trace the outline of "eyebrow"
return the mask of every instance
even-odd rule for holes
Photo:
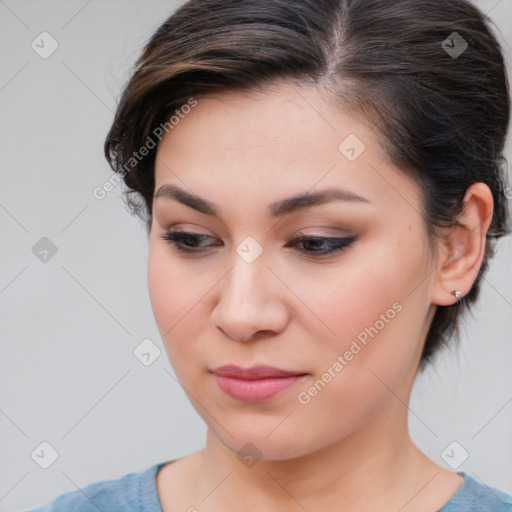
[[[271,217],[281,217],[316,206],[335,201],[340,201],[372,204],[369,200],[353,192],[337,187],[332,187],[312,193],[302,193],[289,198],[277,201],[270,204],[268,208],[268,215]],[[211,202],[199,196],[190,193],[174,185],[167,184],[160,187],[158,191],[154,194],[154,198],[163,197],[169,199],[173,199],[202,213],[208,215],[220,217],[221,212],[218,206]]]

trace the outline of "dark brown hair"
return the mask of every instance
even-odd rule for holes
[[[112,126],[105,141],[105,155],[112,169],[121,175],[128,189],[126,205],[151,224],[156,146],[143,158],[134,158],[134,153],[154,139],[160,125],[170,129],[169,119],[186,103],[212,92],[229,91],[260,91],[273,82],[287,80],[296,84],[322,87],[326,95],[342,109],[361,114],[380,131],[385,151],[391,162],[412,179],[421,192],[424,219],[431,250],[439,228],[454,225],[462,209],[465,191],[472,183],[483,182],[490,188],[494,201],[494,212],[487,236],[484,260],[470,292],[459,302],[449,306],[438,306],[427,336],[420,363],[420,372],[437,350],[455,334],[459,337],[458,316],[477,300],[482,278],[494,253],[494,240],[511,231],[508,226],[506,162],[503,153],[510,115],[509,86],[500,45],[490,29],[490,20],[466,0],[266,0],[191,0],[183,5],[160,26],[148,41],[122,93]]]

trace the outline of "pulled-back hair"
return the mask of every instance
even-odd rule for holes
[[[463,299],[452,305],[438,306],[428,332],[420,363],[421,371],[435,352],[455,335],[459,338],[458,317],[477,300],[482,280],[494,251],[495,240],[509,232],[508,218],[506,162],[503,155],[510,114],[509,86],[500,45],[490,28],[491,20],[466,0],[250,0],[191,0],[183,5],[160,26],[148,41],[121,95],[113,123],[105,142],[105,155],[112,169],[120,174],[127,187],[126,205],[150,224],[155,183],[154,166],[157,144],[142,158],[134,159],[133,154],[153,140],[160,127],[170,130],[169,120],[184,104],[213,92],[232,91],[261,91],[274,82],[284,80],[297,84],[322,88],[326,97],[344,111],[358,114],[370,122],[381,134],[386,155],[393,164],[414,181],[422,195],[422,211],[431,251],[441,228],[453,226],[462,210],[465,192],[472,183],[483,182],[491,189],[494,202],[493,217],[487,234],[484,259],[471,289]]]

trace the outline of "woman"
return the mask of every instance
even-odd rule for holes
[[[150,38],[125,89],[105,144],[106,158],[128,187],[127,204],[147,221],[149,240],[148,281],[152,307],[170,362],[189,399],[208,426],[206,447],[188,456],[65,494],[39,510],[256,511],[334,510],[426,512],[512,511],[512,495],[432,462],[411,440],[407,426],[407,407],[414,378],[456,333],[460,317],[476,300],[497,239],[507,233],[507,193],[502,154],[510,116],[509,92],[501,50],[484,15],[466,1],[288,0],[192,0],[175,12]],[[461,457],[461,444],[447,446],[446,459]]]

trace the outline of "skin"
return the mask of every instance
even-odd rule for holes
[[[256,95],[225,93],[199,99],[196,107],[160,141],[155,164],[155,191],[170,183],[211,201],[221,209],[221,218],[207,215],[168,197],[155,197],[149,242],[148,285],[153,311],[169,360],[190,401],[208,427],[205,448],[164,466],[155,479],[163,510],[254,511],[307,511],[327,510],[433,512],[441,508],[464,482],[461,476],[434,463],[414,445],[407,430],[407,407],[424,340],[437,305],[454,304],[453,289],[468,293],[480,267],[493,208],[492,195],[484,184],[474,184],[467,192],[461,226],[447,230],[437,242],[436,254],[429,255],[419,193],[412,182],[388,161],[376,132],[370,125],[333,107],[319,90],[280,82]],[[209,370],[229,362],[243,367],[266,364],[307,373],[303,381],[265,403],[253,404],[237,401],[221,391]],[[303,192],[311,192],[337,185],[365,197],[371,203],[335,201],[275,219],[266,214],[269,203]],[[318,380],[365,328],[372,326],[397,302],[402,309],[305,405],[296,398]],[[321,257],[310,252],[327,246],[289,245],[299,234],[358,238],[341,252]],[[202,253],[187,255],[161,238],[173,224],[174,228],[207,236]],[[355,134],[367,147],[355,161],[349,161],[337,147],[350,134]],[[249,236],[257,240],[263,252],[250,264],[237,254],[236,247]],[[236,454],[248,441],[257,447],[262,457],[251,468],[241,463]]]

